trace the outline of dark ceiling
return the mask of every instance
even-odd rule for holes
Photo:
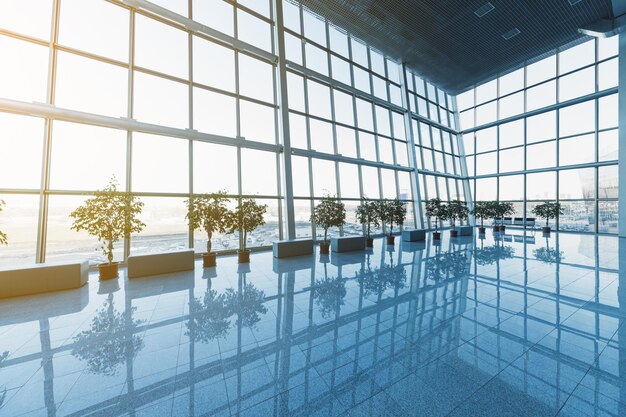
[[[305,6],[389,56],[404,62],[427,80],[452,94],[457,94],[476,84],[519,66],[525,62],[554,50],[558,46],[574,43],[582,37],[576,29],[601,19],[610,17],[612,9],[611,0],[571,0],[549,0],[300,0]],[[489,1],[496,8],[481,18],[477,17],[474,12]],[[502,35],[517,27],[521,33],[506,41]]]

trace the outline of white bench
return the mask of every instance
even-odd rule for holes
[[[194,250],[184,250],[172,252],[141,255],[132,255],[128,257],[127,268],[128,278],[134,278],[146,276],[186,271],[194,269]]]
[[[417,229],[413,230],[403,230],[402,233],[402,241],[408,242],[423,241],[425,240],[426,232],[425,230],[421,229]]]
[[[0,268],[0,298],[12,297],[26,295],[78,288],[87,283],[89,266],[88,261],[74,262],[54,262],[39,264],[21,266]]]
[[[273,243],[273,256],[276,258],[283,258],[313,254],[313,239],[298,239],[296,240],[287,240],[277,241]]]
[[[335,237],[331,238],[331,250],[338,253],[362,250],[365,250],[365,236],[347,236],[345,237]]]

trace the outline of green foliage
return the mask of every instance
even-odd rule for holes
[[[532,213],[538,217],[546,219],[546,227],[550,226],[549,225],[549,220],[557,217],[563,214],[563,209],[560,203],[556,202],[545,202],[542,204],[538,205],[532,209]]]
[[[378,203],[373,201],[365,200],[357,207],[356,212],[356,218],[359,223],[366,226],[366,236],[370,238],[372,225],[376,227],[380,226],[379,212],[378,207]]]
[[[446,212],[446,216],[451,222],[452,227],[454,230],[456,220],[462,221],[468,218],[469,210],[465,201],[453,200],[448,203]]]
[[[397,199],[393,200],[385,201],[380,201],[378,204],[378,216],[383,226],[389,225],[389,235],[391,236],[393,232],[393,225],[401,225],[404,223],[406,216],[406,203]]]
[[[493,205],[494,217],[500,218],[514,214],[515,212],[513,204],[509,202],[493,202]]]
[[[95,196],[86,200],[84,204],[68,215],[74,219],[71,229],[77,231],[85,230],[90,235],[96,237],[101,244],[102,252],[111,264],[113,260],[113,244],[123,238],[129,238],[131,234],[141,232],[146,225],[136,217],[141,213],[144,204],[128,192],[117,192],[117,183],[114,176],[108,185],[102,190],[96,191]]]
[[[475,202],[474,207],[471,211],[472,215],[480,219],[480,226],[483,227],[484,225],[484,219],[492,218],[496,216],[493,209],[493,202],[477,201],[479,202]]]
[[[134,358],[144,345],[142,339],[137,333],[136,328],[144,321],[132,319],[132,313],[136,310],[136,306],[122,314],[114,308],[112,293],[92,320],[90,328],[81,332],[74,337],[74,347],[71,354],[79,359],[87,362],[87,369],[93,373],[112,376],[117,374],[119,365]]]
[[[8,238],[6,234],[1,231],[0,232],[0,245],[7,245],[8,243]],[[5,202],[2,200],[0,200],[0,212],[2,212],[5,205]]]
[[[268,205],[260,205],[253,199],[240,199],[237,206],[234,211],[229,211],[225,220],[226,229],[231,233],[238,231],[240,238],[240,250],[246,250],[247,238],[247,234],[255,230],[256,228],[265,224],[264,215],[267,210]]]
[[[327,232],[330,227],[340,227],[345,224],[346,214],[345,205],[333,197],[326,195],[321,200],[319,204],[315,206],[311,219],[312,222],[324,229],[324,242],[327,242]]]
[[[201,298],[195,298],[191,300],[190,307],[190,319],[187,323],[187,330],[185,334],[190,336],[191,340],[195,342],[199,341],[207,343],[218,338],[225,338],[230,330],[231,322],[227,319],[231,314],[226,303],[226,294],[218,294],[215,290],[210,290]]]
[[[435,218],[435,230],[437,231],[439,228],[439,222],[447,217],[447,206],[438,198],[433,198],[426,201],[425,208],[425,213],[428,218]]]
[[[216,193],[193,196],[185,202],[188,207],[187,217],[190,227],[194,230],[203,229],[207,234],[207,252],[211,253],[213,233],[225,233],[226,231],[228,210],[225,204],[230,201],[226,196],[226,191],[220,191]]]

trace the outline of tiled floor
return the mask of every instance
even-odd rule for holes
[[[485,239],[469,238],[452,243],[445,238],[441,245],[396,243],[395,251],[376,239],[374,251],[273,261],[271,253],[253,254],[249,268],[238,268],[234,257],[219,258],[217,270],[202,270],[200,262],[193,273],[99,283],[93,274],[88,287],[79,290],[0,301],[0,416],[75,416],[337,416],[601,416],[626,415],[626,298],[626,255],[619,274],[619,240],[613,237],[565,234],[545,238],[539,233],[511,231],[496,240],[489,230]]]

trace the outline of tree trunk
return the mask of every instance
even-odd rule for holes
[[[107,254],[108,262],[110,265],[113,261],[113,242],[114,241],[110,240],[108,242],[108,252]]]
[[[207,232],[208,239],[207,242],[207,253],[211,253],[212,247],[212,234],[211,232]]]
[[[247,240],[247,231],[243,231],[243,248],[244,252],[246,250]],[[241,236],[241,233],[240,234]]]
[[[324,230],[324,241],[326,244],[327,240],[327,233],[328,229],[326,227]]]

